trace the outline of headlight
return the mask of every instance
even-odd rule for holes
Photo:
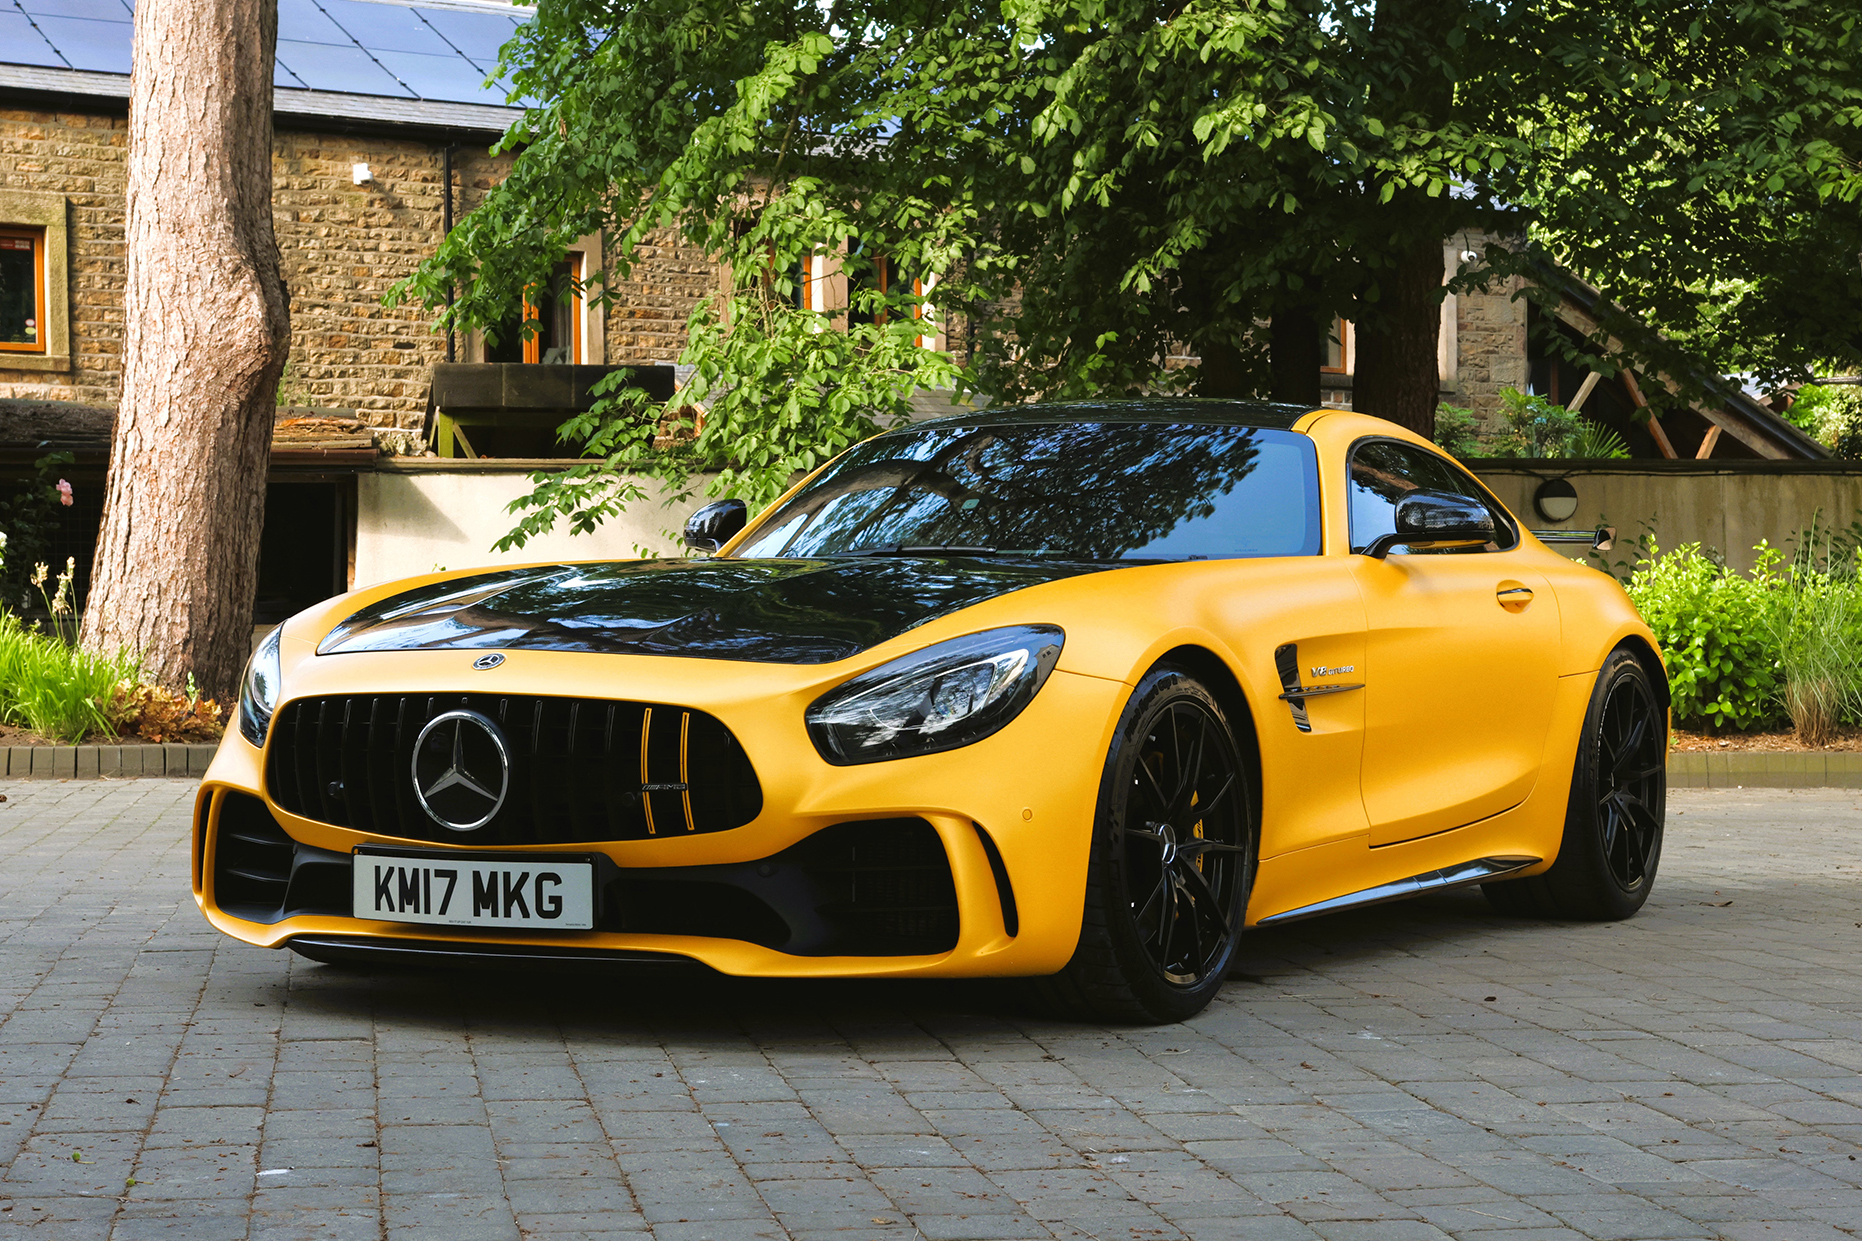
[[[811,739],[825,760],[836,765],[851,765],[950,750],[977,742],[1006,726],[1028,705],[1057,663],[1065,637],[1055,626],[1017,626],[995,629],[936,644],[878,667],[835,688],[808,708],[805,717]]]
[[[242,679],[239,701],[240,731],[254,747],[263,747],[278,699],[280,680],[280,637],[282,626],[274,628],[263,640],[248,664]]]

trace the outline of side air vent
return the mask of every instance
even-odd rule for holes
[[[308,846],[294,841],[281,829],[264,803],[244,793],[229,790],[220,796],[213,874],[213,902],[226,913],[243,920],[270,924],[298,914],[350,915],[351,909],[351,862],[349,856]]]

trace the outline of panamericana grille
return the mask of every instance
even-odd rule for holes
[[[272,724],[267,774],[269,793],[282,809],[305,818],[383,836],[454,844],[503,845],[603,842],[726,830],[751,822],[761,810],[761,789],[753,767],[735,737],[714,716],[677,706],[561,697],[451,693],[447,694],[332,696],[287,702]],[[411,774],[414,743],[427,722],[443,712],[464,708],[494,720],[505,735],[511,762],[509,791],[498,813],[483,827],[467,832],[449,831],[427,815],[415,798]]]

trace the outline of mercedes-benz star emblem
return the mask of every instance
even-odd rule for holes
[[[436,716],[418,734],[411,762],[415,796],[428,816],[447,829],[458,832],[472,831],[488,823],[502,806],[509,788],[510,763],[508,746],[498,726],[484,714],[458,708]]]
[[[473,661],[472,667],[477,670],[486,670],[498,667],[505,661],[505,654],[493,652],[479,657]]]

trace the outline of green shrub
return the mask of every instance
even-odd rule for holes
[[[1847,384],[1843,385],[1803,385],[1783,415],[1791,422],[1833,451],[1841,459],[1856,459],[1862,456],[1862,385]]]
[[[0,722],[32,731],[61,742],[76,743],[95,731],[115,736],[116,729],[111,716],[120,683],[140,680],[140,659],[123,652],[107,657],[78,650],[60,637],[28,626],[9,612],[0,610]]]
[[[1489,456],[1521,458],[1569,457],[1571,444],[1586,422],[1581,415],[1543,397],[1521,392],[1511,387],[1501,390],[1501,424],[1486,440],[1485,447]]]
[[[1436,410],[1434,442],[1450,455],[1462,460],[1483,455],[1480,423],[1472,410],[1443,403]]]
[[[1621,437],[1613,430],[1549,400],[1508,387],[1501,391],[1502,407],[1497,427],[1487,431],[1471,410],[1446,404],[1438,405],[1434,442],[1459,460],[1474,457],[1517,458],[1627,458],[1630,454]]]
[[[1621,436],[1613,429],[1585,419],[1570,441],[1569,455],[1574,458],[1593,459],[1628,459],[1631,454]]]
[[[1761,553],[1761,574],[1756,580],[1732,573],[1703,553],[1699,544],[1685,544],[1664,555],[1651,543],[1649,556],[1632,576],[1626,590],[1655,634],[1667,663],[1676,723],[1719,729],[1755,729],[1779,720],[1785,674],[1770,620],[1774,599],[1769,567],[1779,556],[1773,549],[1769,564]]]

